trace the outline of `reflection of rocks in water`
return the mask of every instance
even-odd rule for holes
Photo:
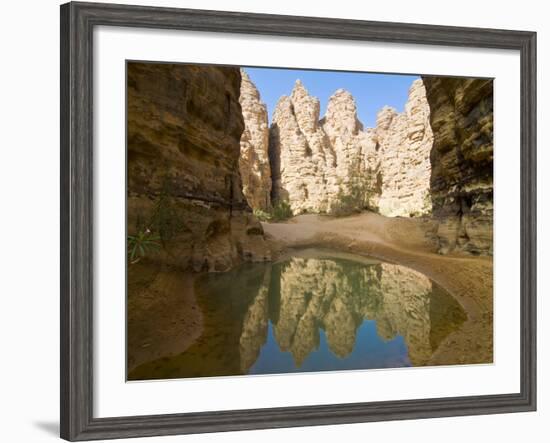
[[[355,339],[355,332],[360,322],[350,305],[354,289],[353,282],[358,280],[355,274],[362,266],[344,270],[343,266],[332,260],[322,260],[306,258],[294,258],[282,266],[280,285],[280,304],[279,319],[274,326],[275,336],[282,350],[291,352],[296,363],[300,365],[308,354],[319,346],[319,328],[325,330],[329,346],[333,353],[342,358],[351,352]]]
[[[297,366],[301,366],[307,356],[320,346],[320,329],[324,329],[330,350],[338,357],[344,358],[353,352],[357,330],[364,320],[376,320],[379,336],[388,341],[402,335],[408,345],[409,357],[413,365],[427,364],[432,354],[445,336],[465,320],[465,315],[457,302],[422,274],[400,266],[384,263],[366,266],[359,263],[330,259],[292,258],[288,262],[274,266],[280,268],[280,277],[277,289],[272,291],[268,302],[277,306],[277,310],[265,306],[265,292],[260,290],[258,296],[245,319],[241,341],[241,366],[243,370],[250,367],[259,353],[258,343],[264,343],[268,320],[258,319],[259,312],[270,313],[276,341],[283,352],[291,352]],[[251,331],[261,330],[255,340],[250,339]],[[254,346],[252,350],[245,350],[246,342]],[[431,327],[437,323],[437,330]]]
[[[239,342],[240,344],[240,362],[241,370],[244,374],[257,359],[259,355],[261,347],[265,344],[267,338],[268,318],[268,297],[270,278],[270,268],[268,267],[265,271],[262,284],[259,289],[257,295],[249,307],[247,312],[244,317],[242,331]]]
[[[393,341],[397,336],[402,336],[408,349],[408,361],[416,366],[429,364],[432,355],[442,341],[465,320],[464,311],[452,297],[423,275],[404,267],[383,263],[367,263],[338,258],[310,258],[302,256],[292,258],[282,263],[246,265],[226,273],[203,275],[195,286],[203,319],[203,334],[181,354],[164,356],[140,365],[129,374],[129,380],[247,374],[261,359],[260,355],[263,349],[274,362],[285,360],[283,353],[291,353],[294,369],[303,367],[307,357],[318,349],[341,359],[352,358],[359,328],[365,320],[375,320],[378,337],[374,340]],[[286,371],[274,366],[261,373]],[[321,347],[321,331],[323,331],[328,349]],[[364,367],[354,362],[350,369]],[[357,349],[364,353],[367,349]]]
[[[425,364],[430,357],[433,351],[430,344],[430,303],[433,290],[431,281],[421,274],[409,269],[387,264],[381,264],[382,270],[380,281],[380,290],[383,298],[383,302],[378,311],[371,314],[377,321],[378,332],[380,336],[386,340],[390,340],[399,335],[403,336],[408,346],[409,357],[413,365]]]
[[[409,358],[414,366],[426,365],[441,342],[447,335],[465,321],[466,315],[462,308],[457,301],[440,287],[421,274],[408,268],[387,264],[381,264],[382,269],[381,284],[381,293],[383,297],[383,305],[378,313],[374,314],[379,330],[379,335],[389,339],[393,338],[397,335],[403,336],[408,346]]]

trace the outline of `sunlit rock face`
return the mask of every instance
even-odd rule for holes
[[[431,155],[432,172],[431,179],[431,192],[433,204],[433,214],[439,221],[438,237],[441,253],[460,250],[481,254],[492,254],[493,194],[493,81],[489,79],[423,77],[431,113],[431,124],[434,134],[434,148]]]
[[[164,247],[149,258],[196,271],[224,271],[245,260],[257,261],[270,258],[261,226],[253,216],[243,194],[238,164],[244,123],[239,101],[241,76],[238,68],[173,64],[127,63],[128,94],[128,229],[130,236],[146,228],[162,236]]]
[[[268,150],[269,131],[267,107],[261,100],[259,92],[244,70],[241,69],[242,80],[239,100],[245,125],[240,142],[241,150],[239,160],[239,166],[243,187],[243,193],[251,208],[266,211],[271,207],[271,168],[269,163]]]
[[[439,222],[436,236],[441,254],[457,250],[480,254],[492,254],[493,186],[493,80],[424,77],[412,82],[404,113],[398,113],[394,108],[384,107],[378,114],[376,127],[364,130],[357,117],[355,101],[349,92],[338,89],[329,100],[325,116],[321,120],[319,100],[309,94],[299,79],[290,96],[281,97],[277,105],[269,132],[269,159],[272,179],[271,184],[266,182],[267,173],[255,172],[246,187],[262,197],[250,197],[254,207],[262,208],[270,185],[272,201],[288,201],[294,214],[308,212],[337,214],[343,207],[349,210],[371,209],[385,216],[419,216],[432,214]],[[243,137],[243,171],[260,171],[263,160],[251,160],[251,152],[259,152],[258,158],[265,158],[265,129],[253,138],[247,131]],[[264,128],[265,120],[262,113],[247,113],[245,117],[246,126]],[[262,124],[258,124],[256,115],[261,115]]]
[[[431,212],[429,185],[431,167],[429,159],[433,138],[429,122],[429,110],[422,81],[417,80],[412,84],[404,113],[399,114],[391,108],[384,108],[379,113],[376,128],[365,130],[357,117],[357,110],[354,98],[349,92],[339,88],[329,99],[325,116],[319,121],[319,100],[309,95],[303,84],[298,80],[290,96],[281,98],[276,107],[270,130],[269,149],[273,180],[272,201],[284,200],[288,202],[295,214],[307,212],[322,213],[337,213],[343,209],[354,210],[369,208],[388,216],[420,216]]]
[[[379,192],[378,211],[381,215],[391,216],[419,216],[431,213],[430,178],[431,173],[430,154],[433,144],[433,134],[430,126],[429,117],[430,113],[424,86],[421,79],[414,81],[409,91],[408,100],[405,105],[405,112],[401,114],[397,113],[393,108],[386,107],[381,110],[377,117],[377,126],[373,134],[377,145],[379,166],[378,171],[381,180]]]
[[[346,191],[351,176],[362,175],[365,171],[364,152],[368,149],[369,141],[356,115],[356,107],[353,97],[346,91],[338,89],[329,100],[325,117],[319,121],[320,105],[318,99],[309,95],[302,83],[298,80],[295,85],[291,95],[281,97],[276,107],[271,125],[269,146],[273,180],[272,197],[273,201],[283,200],[288,202],[295,214],[307,212],[331,212],[338,194]]]

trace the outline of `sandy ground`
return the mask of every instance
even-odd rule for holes
[[[488,363],[493,362],[493,262],[491,257],[479,257],[460,255],[438,255],[428,233],[434,226],[428,221],[418,219],[388,218],[372,213],[364,213],[359,215],[343,218],[336,218],[314,215],[305,215],[296,217],[285,223],[263,223],[264,229],[272,246],[279,254],[283,254],[290,248],[319,247],[328,248],[345,252],[369,256],[408,267],[423,273],[451,293],[463,307],[468,315],[468,319],[460,328],[445,339],[434,354],[430,363],[434,365]]]

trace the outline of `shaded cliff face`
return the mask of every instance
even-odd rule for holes
[[[236,68],[167,64],[127,63],[128,97],[128,230],[131,235],[147,228],[161,237],[164,248],[154,255],[157,260],[193,270],[224,271],[243,260],[263,260],[269,258],[261,226],[254,218],[243,195],[238,166],[241,134],[245,128],[239,101],[241,72]]]
[[[249,78],[245,71],[241,69],[242,80],[239,99],[245,124],[245,129],[240,139],[241,151],[239,162],[239,166],[243,187],[243,193],[250,206],[254,209],[269,210],[271,206],[271,168],[269,163],[268,150],[269,129],[267,108],[265,104],[261,102],[259,92]]]
[[[269,148],[273,182],[272,199],[288,201],[294,214],[308,212],[347,213],[368,208],[388,216],[417,216],[431,213],[431,202],[429,192],[429,180],[431,169],[429,158],[433,138],[429,122],[429,108],[421,79],[412,83],[404,114],[398,114],[393,108],[385,108],[378,114],[377,128],[365,130],[358,119],[355,101],[350,93],[341,89],[336,91],[329,100],[325,117],[319,121],[319,100],[310,95],[298,79],[290,97],[281,97],[277,105],[270,130]]]
[[[433,216],[439,220],[438,237],[442,253],[457,249],[475,253],[492,254],[493,192],[493,81],[484,79],[448,78],[423,77],[431,112],[431,124],[434,135],[434,145],[431,155],[432,172],[431,179],[431,192],[433,204]]]

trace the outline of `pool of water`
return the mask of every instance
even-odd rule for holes
[[[141,365],[129,374],[130,379],[148,379],[283,373],[317,371],[404,367],[426,365],[442,341],[465,321],[466,315],[457,301],[441,287],[422,274],[403,266],[362,258],[316,250],[306,250],[294,254],[276,263],[244,265],[226,273],[202,275],[194,286],[203,318],[203,333],[184,353],[158,359]]]

